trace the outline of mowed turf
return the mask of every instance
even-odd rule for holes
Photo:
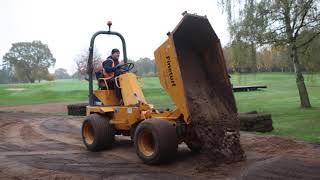
[[[306,84],[309,92],[309,95],[313,108],[309,109],[301,109],[299,99],[298,92],[296,87],[294,74],[286,73],[260,73],[256,74],[240,74],[242,75],[232,74],[231,80],[234,85],[267,85],[269,88],[258,91],[244,92],[239,92],[235,93],[238,110],[241,112],[256,110],[260,112],[267,112],[272,114],[273,121],[275,129],[271,134],[286,136],[302,140],[316,142],[320,143],[320,75],[305,75]],[[33,104],[55,102],[64,102],[87,101],[87,92],[88,85],[87,81],[71,80],[59,80],[52,82],[46,82],[31,84],[22,84],[0,85],[0,106],[12,106],[26,104]],[[161,87],[158,78],[144,78],[144,82],[143,91],[149,103],[154,104],[156,108],[174,108],[174,104],[166,93]]]

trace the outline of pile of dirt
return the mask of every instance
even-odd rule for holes
[[[191,103],[193,107],[190,111],[194,128],[198,138],[201,142],[202,146],[202,151],[210,161],[210,166],[216,166],[222,163],[228,163],[237,162],[245,159],[244,152],[241,147],[240,142],[240,132],[239,134],[240,125],[239,121],[235,112],[228,112],[226,108],[224,108],[222,103],[218,101],[211,101],[215,103],[210,105],[210,101],[206,101],[212,99],[216,96],[210,96],[211,98],[204,96],[199,96],[196,99],[188,98]]]
[[[194,127],[195,125],[195,131],[199,139],[201,139],[202,148],[203,152],[207,157],[210,161],[210,165],[216,166],[222,163],[229,163],[241,161],[245,159],[244,152],[241,147],[239,139],[240,139],[240,136],[237,125],[233,123],[227,123],[234,120],[237,116],[220,115],[221,119],[219,120],[213,121],[204,117],[200,121],[196,121]],[[197,116],[200,118],[202,116]]]

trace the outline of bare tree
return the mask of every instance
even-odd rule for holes
[[[80,79],[86,76],[87,72],[87,65],[89,52],[87,50],[83,50],[82,52],[75,56],[74,61],[76,66],[76,70],[78,75],[78,79]],[[101,56],[99,52],[95,51],[94,52],[93,57],[93,61],[94,69],[99,69],[102,64]]]

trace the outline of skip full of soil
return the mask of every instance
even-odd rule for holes
[[[240,122],[237,115],[237,111],[233,94],[230,82],[226,72],[224,69],[224,60],[219,50],[220,46],[217,44],[206,51],[199,50],[199,52],[189,50],[188,47],[180,48],[178,43],[177,46],[179,59],[181,59],[179,63],[184,86],[187,103],[192,123],[196,134],[202,145],[202,151],[211,162],[211,166],[216,166],[222,163],[230,163],[245,160],[244,152],[240,144]]]

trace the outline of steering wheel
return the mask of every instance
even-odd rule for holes
[[[134,67],[134,63],[125,63],[117,66],[117,71],[121,73],[125,73],[133,69]]]

